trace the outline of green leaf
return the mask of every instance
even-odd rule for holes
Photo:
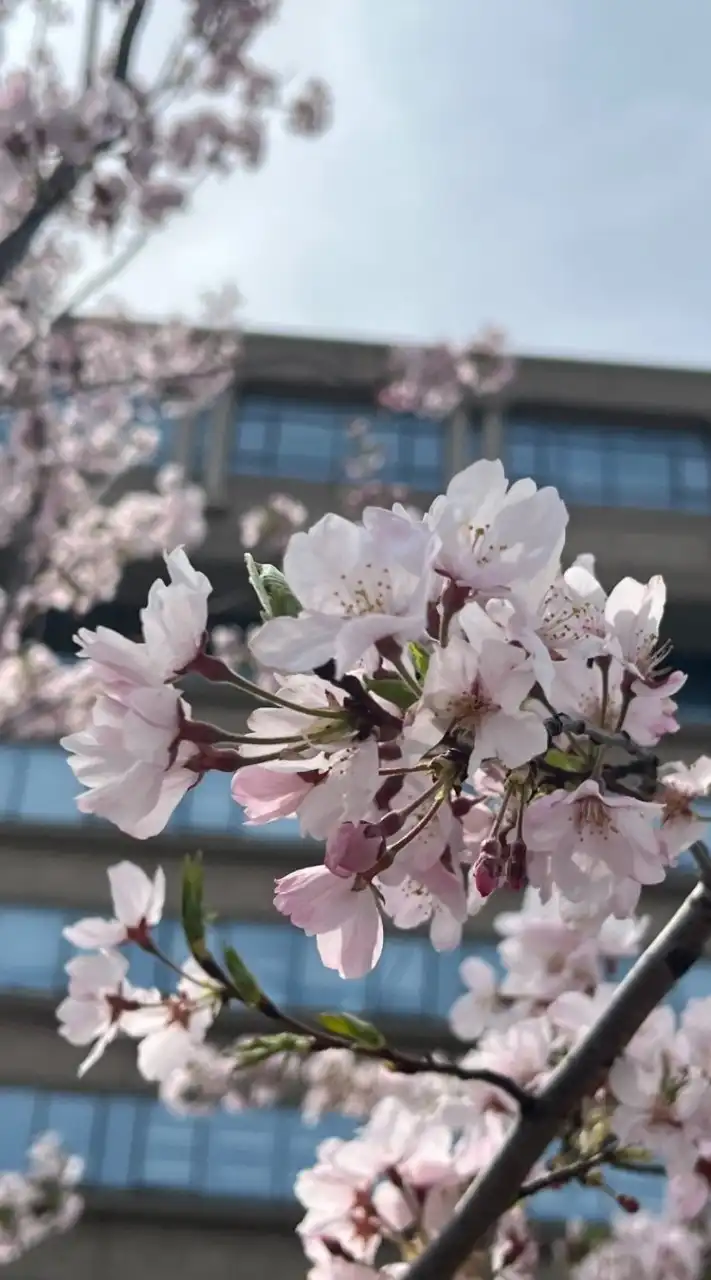
[[[345,1013],[323,1013],[318,1015],[318,1021],[327,1031],[344,1039],[352,1041],[360,1047],[372,1050],[377,1050],[385,1045],[385,1039],[381,1032],[372,1024],[353,1015]]]
[[[384,699],[403,710],[407,710],[416,700],[416,695],[408,686],[395,677],[388,677],[379,679],[369,678],[365,679],[366,688],[371,692]]]
[[[198,957],[206,952],[205,941],[205,914],[203,898],[203,870],[201,854],[187,855],[183,864],[182,889],[182,922],[187,942],[192,952]]]
[[[259,1008],[262,1002],[263,994],[255,977],[243,962],[236,950],[229,945],[224,951],[224,961],[236,993],[241,1001],[249,1008]]]
[[[408,644],[408,651],[412,660],[418,678],[423,681],[427,673],[430,660],[430,656],[426,649],[414,642]]]
[[[286,1032],[243,1039],[234,1046],[235,1055],[239,1065],[254,1065],[279,1053],[298,1053],[305,1054],[311,1051],[314,1043],[313,1037]]]
[[[249,580],[257,596],[260,605],[262,620],[267,621],[273,618],[285,616],[297,617],[301,610],[301,606],[289,587],[284,574],[274,565],[257,563],[252,555],[248,553],[244,556]]]
[[[568,772],[574,773],[586,771],[588,766],[577,755],[552,748],[546,754],[543,759],[543,764],[548,764],[554,768]]]

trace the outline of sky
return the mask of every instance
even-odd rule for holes
[[[283,16],[255,52],[294,77],[318,74],[330,82],[336,103],[332,129],[318,142],[275,135],[264,168],[204,185],[190,213],[173,220],[111,287],[139,315],[195,314],[200,293],[234,281],[244,298],[240,316],[245,327],[399,341],[465,340],[488,322],[502,325],[514,350],[711,367],[711,6],[704,0],[333,0],[283,0]],[[141,63],[147,71],[157,64],[182,0],[157,0],[161,19],[147,30]]]

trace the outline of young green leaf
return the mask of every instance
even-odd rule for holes
[[[401,709],[406,711],[416,700],[416,695],[411,689],[396,677],[377,678],[365,678],[366,688],[371,692]]]
[[[229,946],[224,949],[224,961],[235,991],[242,1003],[251,1008],[258,1008],[262,1002],[262,992],[256,979],[233,947]]]
[[[205,914],[203,896],[203,871],[201,855],[186,855],[183,865],[182,888],[182,922],[187,942],[192,952],[199,958],[200,954],[205,952]]]
[[[248,552],[245,559],[249,580],[257,596],[260,605],[262,620],[267,621],[273,618],[284,616],[296,617],[300,613],[301,607],[298,601],[291,591],[283,574],[276,566],[269,564],[258,564]]]
[[[380,1031],[370,1023],[351,1014],[345,1013],[323,1013],[318,1015],[318,1021],[328,1032],[350,1041],[362,1048],[373,1050],[381,1049],[385,1044],[385,1039]]]
[[[418,678],[422,683],[426,675],[429,667],[430,656],[424,648],[415,642],[408,644],[408,650]]]
[[[576,754],[565,752],[556,748],[551,748],[546,754],[542,761],[554,768],[572,773],[583,772],[589,767]]]

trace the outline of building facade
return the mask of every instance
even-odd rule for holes
[[[457,967],[468,953],[495,960],[490,909],[472,921],[460,952],[436,956],[426,939],[415,934],[389,938],[379,968],[361,982],[343,983],[321,965],[312,942],[277,919],[271,903],[274,876],[321,855],[287,822],[246,829],[223,775],[210,775],[182,804],[163,835],[145,845],[76,812],[74,780],[56,743],[0,744],[0,1166],[20,1167],[31,1135],[52,1128],[86,1159],[87,1215],[69,1236],[45,1244],[8,1269],[8,1275],[35,1280],[114,1280],[167,1274],[211,1280],[302,1277],[306,1268],[292,1229],[299,1216],[290,1188],[324,1136],[349,1130],[338,1118],[307,1129],[288,1108],[193,1119],[169,1116],[136,1071],[134,1045],[118,1041],[81,1085],[75,1077],[79,1054],[56,1036],[54,1010],[65,988],[63,967],[71,952],[61,928],[84,914],[104,914],[108,904],[107,866],[126,857],[152,871],[160,862],[169,878],[168,920],[161,926],[162,949],[179,957],[179,865],[185,852],[204,851],[208,898],[219,910],[218,937],[234,944],[278,1003],[295,1010],[346,1009],[370,1014],[396,1044],[425,1047],[446,1038],[446,1012],[461,989]],[[196,560],[231,604],[228,618],[246,624],[255,611],[238,558],[238,514],[282,490],[303,500],[314,517],[341,506],[351,421],[364,417],[383,452],[382,480],[408,486],[412,503],[423,508],[454,472],[478,457],[501,457],[511,480],[525,475],[558,488],[572,513],[566,556],[592,551],[603,583],[663,573],[669,586],[667,632],[690,679],[680,698],[682,729],[673,744],[673,758],[692,758],[711,743],[711,374],[524,358],[506,401],[488,413],[459,413],[445,424],[376,409],[377,390],[387,379],[387,351],[377,346],[254,335],[247,337],[240,376],[213,412],[173,430],[166,424],[161,457],[178,459],[207,490],[210,534]],[[128,574],[115,612],[100,619],[131,631],[157,565],[140,565]],[[688,864],[643,901],[657,926],[667,919],[690,883]],[[606,1206],[569,1190],[536,1204],[540,1215],[604,1213]],[[711,961],[687,974],[673,999],[711,993]],[[243,723],[246,708],[226,694],[214,717],[231,727]],[[66,649],[73,624],[55,618],[47,634]],[[134,981],[152,985],[152,961],[138,955]],[[225,1030],[232,1035],[257,1024],[234,1015]],[[205,700],[198,712],[209,719],[211,704]]]

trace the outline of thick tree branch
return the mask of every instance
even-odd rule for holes
[[[76,165],[62,159],[49,177],[39,182],[34,202],[18,226],[0,242],[0,285],[2,285],[25,257],[35,236],[48,217],[68,201],[81,179],[88,173],[92,165]],[[126,84],[134,41],[149,0],[134,0],[120,37],[114,69],[115,80]],[[97,149],[97,153],[106,150],[109,144],[105,144]]]
[[[535,1107],[527,1114],[522,1114],[493,1163],[475,1180],[447,1227],[411,1266],[406,1280],[451,1280],[489,1230],[518,1199],[529,1170],[542,1155],[582,1098],[593,1091],[645,1020],[701,955],[711,935],[711,879],[707,879],[698,885],[620,985],[607,1009],[578,1045],[563,1060],[537,1098]]]

